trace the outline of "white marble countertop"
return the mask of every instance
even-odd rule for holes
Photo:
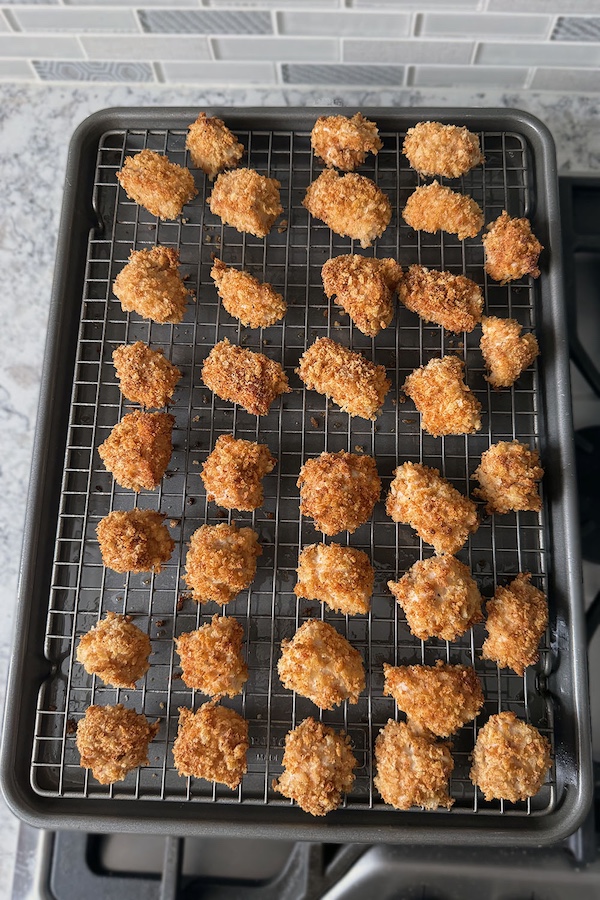
[[[1,338],[0,371],[0,549],[3,560],[3,575],[0,590],[0,614],[4,625],[0,632],[0,704],[3,704],[15,605],[23,524],[55,250],[68,145],[73,129],[92,112],[111,106],[191,106],[200,109],[212,106],[295,106],[349,105],[365,111],[368,107],[447,106],[476,107],[492,106],[522,108],[538,116],[550,129],[556,142],[559,171],[600,172],[600,94],[575,95],[571,94],[494,91],[387,90],[378,92],[350,90],[329,93],[319,90],[250,89],[148,86],[1,84],[0,89],[0,168],[2,207],[0,226],[0,268],[3,284],[0,305]],[[0,897],[8,896],[17,829],[16,819],[0,805]]]

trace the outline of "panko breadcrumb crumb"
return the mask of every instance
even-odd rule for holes
[[[112,356],[121,392],[126,399],[148,408],[159,408],[167,405],[171,400],[176,386],[182,375],[181,371],[166,358],[162,349],[153,350],[141,340],[133,344],[119,346],[113,352]]]
[[[150,637],[131,622],[131,617],[108,611],[105,617],[81,637],[77,647],[76,656],[78,662],[82,664],[87,673],[96,675],[105,683],[115,687],[135,689],[135,682],[142,678],[149,668],[148,658],[151,651]]]
[[[539,353],[539,346],[536,337],[531,333],[522,334],[522,327],[515,319],[506,319],[490,316],[482,318],[482,336],[480,342],[480,347],[486,366],[491,373],[485,379],[496,389],[512,386],[524,369],[531,365]]]
[[[334,169],[326,169],[307,189],[303,204],[312,216],[323,221],[330,229],[341,236],[359,240],[362,248],[370,247],[373,240],[380,237],[390,223],[392,212],[390,200],[371,179],[355,173],[351,173],[341,176]]]
[[[497,586],[493,599],[486,604],[487,619],[486,626],[488,634],[482,648],[482,658],[496,661],[501,668],[510,668],[522,677],[527,666],[535,664],[539,658],[539,646],[540,640],[548,624],[548,603],[545,594],[530,583],[531,574],[520,573],[507,587]]]
[[[207,494],[207,500],[214,501],[223,508],[251,511],[261,506],[264,499],[262,478],[273,470],[276,460],[271,454],[267,445],[235,438],[230,435],[222,435],[218,439],[213,450],[207,458],[202,468],[201,475]]]
[[[396,261],[390,258],[381,259],[365,257],[355,254],[333,257],[322,266],[322,277],[325,293],[330,300],[335,295],[335,300],[348,314],[358,329],[366,335],[374,337],[392,321],[395,309],[393,298],[402,275],[402,270]]]
[[[157,246],[147,250],[131,251],[128,262],[115,279],[112,290],[119,300],[124,311],[137,313],[158,323],[180,323],[184,316],[186,303],[190,293],[183,282],[178,270],[179,252],[176,248]]]
[[[402,212],[402,216],[408,225],[416,231],[422,230],[432,234],[442,231],[457,235],[460,240],[477,235],[483,226],[484,222],[483,212],[475,201],[469,196],[457,193],[446,187],[434,180],[431,184],[419,187],[410,195]]]
[[[403,390],[412,399],[421,415],[421,428],[434,436],[453,434],[471,434],[481,429],[481,404],[465,383],[463,375],[464,363],[456,356],[445,356],[440,359],[435,358],[425,365],[415,370],[405,381]]]
[[[244,631],[242,626],[234,617],[225,617],[215,614],[211,622],[194,631],[182,634],[175,639],[176,649],[181,661],[182,673],[181,678],[185,685],[217,699],[223,696],[233,697],[241,693],[248,676],[248,668],[242,657],[241,651]]]
[[[401,280],[399,288],[399,298],[408,309],[416,313],[427,322],[433,322],[455,333],[471,332],[481,320],[484,303],[482,292],[477,284],[463,275],[455,275],[446,271],[431,270],[419,265],[411,265]]]
[[[132,572],[137,573],[152,571],[160,573],[162,565],[169,560],[176,545],[163,522],[165,515],[153,510],[136,508],[128,511],[115,510],[99,521],[96,531],[104,566],[120,573]]]
[[[439,175],[449,178],[457,178],[483,162],[483,157],[478,136],[469,131],[465,126],[447,125],[437,122],[427,121],[419,123],[407,131],[403,147],[403,152],[412,167],[421,174],[427,176]]]
[[[222,170],[226,168],[233,168],[237,166],[244,152],[244,147],[235,137],[222,120],[216,117],[208,117],[205,112],[200,112],[195,122],[188,126],[188,133],[186,139],[186,148],[189,150],[193,166],[202,169],[211,181]]]
[[[550,741],[533,726],[519,720],[512,711],[504,711],[490,717],[485,726],[479,731],[472,756],[473,762],[470,774],[471,781],[483,791],[486,801],[500,799],[515,802],[534,796],[541,788],[551,765]]]
[[[434,468],[417,463],[407,462],[395,469],[394,476],[386,502],[386,512],[394,521],[409,524],[422,539],[433,546],[437,554],[454,554],[462,547],[470,534],[475,532],[479,525],[475,503],[460,493]]]
[[[346,700],[353,704],[357,703],[360,694],[365,688],[365,673],[361,654],[334,628],[322,620],[312,619],[305,622],[296,632],[292,640],[282,640],[282,653],[278,663],[278,674],[284,687],[306,697],[322,709],[332,709]]]
[[[95,705],[88,707],[83,718],[78,723],[76,739],[77,748],[80,754],[80,766],[91,770],[94,777],[100,784],[111,784],[125,779],[128,772],[142,765],[148,765],[148,746],[158,732],[160,725],[158,721],[151,725],[143,714],[118,704],[114,706],[101,706]]]
[[[359,165],[363,164],[369,152],[376,155],[383,145],[379,137],[377,125],[358,112],[353,117],[340,116],[322,116],[318,118],[311,132],[311,145],[316,155],[330,167],[334,166],[346,172],[354,171]]]
[[[322,601],[333,610],[349,615],[367,614],[370,608],[370,600],[374,586],[374,571],[367,554],[360,550],[335,544],[326,545],[321,543],[308,546],[300,554],[298,564],[298,581],[294,589],[295,595],[311,600]]]
[[[171,414],[162,412],[153,413],[137,411],[124,416],[121,421],[114,426],[110,434],[98,448],[98,452],[107,470],[111,472],[119,485],[137,492],[143,489],[151,490],[156,488],[164,475],[172,454],[172,431],[175,420]]]
[[[240,232],[250,233],[260,238],[264,238],[268,234],[276,219],[283,211],[280,199],[280,181],[264,176],[249,168],[242,168],[232,171],[223,173],[218,176],[208,201],[212,213],[220,217],[226,225],[230,225]]]
[[[431,809],[441,806],[449,808],[455,803],[448,793],[449,777],[455,765],[447,745],[422,734],[418,734],[406,723],[390,719],[385,727],[380,731],[375,744],[375,760],[377,772],[373,783],[385,802],[400,810],[407,810],[414,806]]]
[[[204,362],[202,369],[202,378],[207,387],[224,400],[237,403],[252,415],[267,415],[271,405],[279,395],[291,391],[287,377],[280,364],[272,360],[263,354],[245,349],[224,339],[215,345]]]
[[[352,533],[370,518],[381,491],[381,483],[373,457],[366,454],[361,455],[340,451],[336,453],[325,452],[315,459],[308,459],[301,468],[297,484],[300,489],[300,514],[314,519],[315,528],[330,536],[346,530]]]
[[[220,259],[215,258],[211,274],[224,307],[230,315],[238,319],[242,324],[251,328],[267,327],[282,319],[286,312],[287,305],[281,294],[277,293],[270,284],[260,282],[250,274],[225,265]]]
[[[115,174],[128,197],[146,209],[153,215],[163,219],[176,219],[181,213],[184,205],[192,200],[198,193],[192,175],[188,169],[171,162],[167,157],[147,149],[144,149],[132,157],[126,157],[124,167]]]
[[[487,232],[482,238],[485,255],[485,270],[492,279],[504,283],[529,275],[536,278],[540,275],[538,260],[543,247],[531,231],[531,224],[527,218],[513,218],[504,210],[499,218],[487,226]]]
[[[232,790],[238,787],[247,770],[248,732],[248,722],[232,709],[217,705],[212,701],[208,701],[195,713],[190,709],[180,707],[178,733],[173,746],[173,755],[176,768],[180,776],[192,776],[224,784]]]
[[[183,578],[194,600],[199,603],[214,601],[221,606],[225,605],[251,584],[256,574],[256,559],[262,552],[257,533],[248,527],[239,528],[234,524],[221,523],[215,526],[203,525],[193,533],[190,539]]]
[[[482,454],[481,461],[472,477],[479,481],[480,487],[473,490],[473,494],[486,502],[486,513],[504,514],[512,511],[539,511],[541,507],[541,499],[537,485],[544,475],[544,470],[539,464],[539,453],[535,450],[530,450],[529,445],[514,440],[511,442],[499,441]]]
[[[295,800],[302,809],[314,816],[323,816],[340,806],[343,793],[351,791],[355,778],[353,770],[359,764],[353,754],[349,737],[343,731],[339,732],[309,717],[286,735],[284,756],[282,762],[284,771],[272,784],[274,790],[287,798]]]

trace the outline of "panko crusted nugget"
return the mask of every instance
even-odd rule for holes
[[[186,566],[183,578],[195,601],[201,603],[213,601],[222,606],[226,604],[252,583],[256,574],[256,559],[262,552],[257,533],[248,527],[239,528],[234,524],[221,523],[215,526],[203,525],[191,535],[186,560]]]
[[[222,120],[216,117],[208,117],[205,112],[200,112],[195,122],[188,126],[188,133],[186,139],[186,147],[189,151],[194,166],[203,170],[209,177],[211,181],[222,170],[226,168],[233,168],[237,166],[244,152],[244,147],[235,137]]]
[[[250,274],[225,265],[220,259],[215,259],[211,273],[223,305],[229,314],[238,319],[244,325],[253,328],[267,327],[282,319],[286,312],[287,305],[281,294],[277,293],[270,284],[260,282]]]
[[[447,745],[426,735],[417,733],[406,723],[390,719],[385,727],[380,731],[375,744],[375,760],[377,772],[373,783],[385,802],[400,810],[407,810],[414,806],[431,809],[441,806],[449,808],[455,803],[448,793],[449,778],[455,765]]]
[[[369,152],[376,155],[383,145],[379,137],[377,125],[364,117],[361,113],[357,112],[353,117],[340,116],[322,116],[318,118],[311,132],[311,144],[316,156],[320,157],[329,167],[334,166],[346,172],[351,172],[364,162]]]
[[[314,816],[323,816],[340,806],[343,793],[350,791],[355,779],[353,769],[359,764],[353,754],[349,737],[343,731],[339,732],[309,717],[286,735],[284,756],[282,762],[284,771],[272,784],[274,790],[287,798],[295,800],[302,809]]]
[[[334,628],[322,620],[312,619],[305,622],[296,632],[292,640],[282,640],[282,653],[278,663],[278,674],[284,687],[306,697],[322,709],[332,709],[346,700],[353,704],[357,703],[360,694],[365,688],[365,672],[361,654]]]
[[[115,279],[112,290],[119,300],[124,311],[137,313],[158,323],[178,323],[182,321],[190,292],[185,285],[178,271],[179,251],[174,248],[157,246],[147,250],[131,251],[128,262]]]
[[[166,358],[162,349],[153,350],[141,340],[129,345],[121,345],[114,350],[112,356],[121,392],[126,399],[148,408],[159,408],[167,405],[171,400],[176,386],[182,375],[181,371]]]
[[[266,177],[251,169],[242,168],[234,171],[222,173],[218,176],[208,201],[212,213],[220,217],[225,224],[232,226],[240,232],[250,233],[260,238],[264,238],[268,234],[276,219],[283,211],[280,199],[280,181]]]
[[[414,371],[404,382],[403,390],[412,399],[421,415],[421,428],[434,436],[453,434],[471,434],[481,429],[481,404],[464,381],[463,375],[464,363],[456,356],[445,356],[440,359],[436,358]]]
[[[80,638],[77,648],[76,655],[77,661],[81,663],[87,673],[97,675],[104,683],[116,687],[134,689],[136,681],[142,678],[149,668],[148,658],[151,651],[150,637],[131,622],[131,617],[108,611],[105,617]]]
[[[416,313],[427,322],[433,322],[455,333],[471,332],[480,321],[484,303],[482,292],[477,284],[463,275],[455,275],[446,271],[431,270],[419,265],[411,265],[401,280],[398,291],[401,302],[410,310]]]
[[[299,578],[293,592],[299,597],[325,602],[331,609],[348,615],[367,614],[370,608],[370,600],[374,586],[374,570],[366,553],[358,549],[334,544],[314,544],[304,548],[299,557],[297,573]]]
[[[513,712],[506,711],[490,716],[485,726],[479,731],[472,756],[473,762],[470,774],[471,781],[483,791],[486,800],[500,799],[516,802],[533,796],[541,789],[551,765],[550,741],[533,726],[518,719]]]
[[[167,157],[147,149],[144,149],[134,156],[126,158],[123,168],[115,174],[128,197],[148,210],[151,214],[163,219],[176,219],[181,213],[184,205],[192,200],[198,193],[192,175],[188,169],[171,162]]]
[[[312,389],[332,399],[344,412],[367,419],[375,420],[380,412],[391,385],[383,365],[378,365],[368,360],[359,352],[350,350],[327,337],[318,338],[302,355],[297,373],[308,389]]]
[[[114,511],[110,513],[99,522],[96,531],[104,565],[119,573],[133,572],[137,573],[153,571],[157,573],[161,571],[161,566],[169,560],[176,545],[163,522],[165,515],[153,510],[136,508],[128,511]]]
[[[396,261],[390,258],[381,259],[364,257],[356,254],[336,256],[328,260],[322,267],[322,276],[325,293],[330,300],[334,295],[336,301],[348,314],[358,329],[366,335],[374,337],[392,321],[395,309],[393,299],[402,275],[402,270]]]
[[[267,445],[234,438],[230,435],[222,435],[218,439],[213,450],[204,463],[201,475],[207,494],[207,499],[215,502],[224,508],[251,511],[262,505],[264,498],[262,483],[262,478],[273,470],[276,460],[271,454]]]
[[[539,346],[535,335],[528,333],[522,335],[522,327],[515,319],[506,319],[490,316],[481,319],[482,331],[480,346],[485,363],[490,373],[485,379],[496,389],[512,386],[524,369],[531,365],[539,353]]]
[[[396,469],[386,502],[386,512],[395,521],[409,524],[422,539],[433,546],[437,554],[454,554],[462,547],[470,534],[475,532],[479,525],[475,504],[456,490],[436,469],[417,463],[407,462]]]
[[[341,236],[359,240],[362,248],[370,247],[373,240],[380,237],[390,223],[392,211],[390,200],[370,178],[353,173],[340,176],[334,169],[326,169],[307,189],[303,204],[312,216],[323,221],[330,229]]]
[[[403,147],[403,152],[412,167],[425,176],[439,175],[449,178],[457,178],[469,171],[473,167],[482,163],[484,158],[481,152],[479,138],[464,126],[447,125],[437,122],[428,121],[419,123],[407,131]]]
[[[539,453],[535,450],[530,450],[529,445],[514,440],[511,442],[501,441],[493,445],[482,454],[481,461],[472,477],[479,481],[480,487],[473,490],[473,494],[486,502],[486,513],[504,514],[513,511],[539,511],[541,507],[541,499],[537,485],[544,475],[544,470],[539,464]]]
[[[152,490],[158,486],[166,470],[172,454],[172,431],[175,420],[171,414],[159,412],[153,413],[137,411],[126,415],[116,424],[107,438],[98,448],[98,452],[107,470],[112,473],[117,483],[124,487],[138,492],[143,489]]]
[[[114,706],[103,706],[93,705],[87,708],[84,716],[78,723],[76,739],[77,748],[80,754],[80,766],[91,770],[94,777],[100,784],[111,784],[124,779],[129,771],[143,765],[148,765],[148,746],[158,732],[160,725],[158,721],[151,725],[144,715],[118,704]]]
[[[510,668],[522,677],[527,666],[535,664],[539,658],[539,646],[540,640],[548,624],[548,602],[545,594],[530,583],[531,575],[520,573],[507,587],[497,586],[493,599],[486,604],[487,619],[486,626],[488,634],[482,648],[482,658],[496,661],[501,668]]]
[[[381,483],[373,457],[340,451],[336,453],[325,452],[315,459],[308,459],[301,468],[297,484],[300,489],[300,513],[313,518],[315,528],[330,536],[346,530],[352,533],[370,518],[381,491]]]
[[[180,707],[178,733],[173,746],[173,755],[176,768],[180,776],[192,776],[224,784],[232,790],[238,787],[247,770],[248,732],[248,722],[232,709],[217,705],[212,701],[208,701],[195,713],[190,709]]]
[[[224,400],[238,403],[249,413],[255,415],[267,415],[271,405],[279,395],[291,391],[287,377],[280,364],[272,360],[263,354],[245,349],[224,339],[215,345],[204,362],[202,369],[202,378],[207,387]]]
[[[223,696],[233,697],[241,693],[248,676],[248,668],[242,657],[243,627],[235,618],[220,616],[215,613],[211,622],[194,631],[182,634],[175,639],[176,649],[181,661],[183,683],[187,686],[217,699]]]
[[[529,275],[536,278],[540,275],[538,260],[543,247],[532,232],[528,218],[513,218],[504,210],[499,218],[487,226],[487,232],[482,238],[485,255],[485,270],[492,279],[504,283]]]
[[[433,180],[431,184],[419,187],[410,195],[402,213],[403,218],[410,227],[417,231],[421,230],[430,233],[441,231],[456,234],[460,240],[477,235],[483,226],[484,222],[483,212],[475,201],[469,196],[455,192]]]

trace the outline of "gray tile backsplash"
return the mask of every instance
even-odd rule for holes
[[[98,32],[120,33],[127,32],[139,33],[138,24],[133,10],[116,8],[92,8],[86,9],[52,7],[45,9],[14,8],[6,11],[14,30],[25,32],[79,33]]]
[[[470,36],[482,38],[493,38],[509,37],[514,40],[535,39],[545,39],[550,32],[553,20],[552,16],[486,14],[458,13],[425,13],[418,16],[415,32],[420,36],[443,37],[463,37]]]
[[[400,64],[436,62],[450,64],[462,64],[470,62],[473,46],[472,41],[459,41],[455,40],[434,42],[415,39],[411,40],[361,40],[347,39],[343,45],[343,53],[342,57],[345,62],[371,62]]]
[[[372,13],[350,12],[342,16],[337,12],[303,10],[299,11],[284,11],[277,14],[278,27],[281,34],[290,35],[304,34],[317,36],[350,37],[404,37],[410,34],[411,17],[407,14],[382,12],[376,15]]]
[[[550,40],[557,41],[592,42],[600,42],[600,16],[592,17],[572,17],[560,16],[557,21]],[[600,2],[597,9],[600,11]]]
[[[104,82],[151,82],[155,80],[152,66],[146,63],[139,63],[119,61],[105,62],[58,60],[48,60],[40,61],[34,60],[33,65],[39,77],[45,81],[81,81]]]
[[[150,33],[213,34],[230,34],[253,35],[273,33],[271,13],[264,11],[251,12],[243,10],[179,10],[169,9],[151,10],[139,9],[138,16],[143,30]]]
[[[314,85],[349,85],[374,86],[401,86],[404,81],[404,67],[384,65],[380,66],[362,65],[321,65],[283,64],[282,73],[284,83]]]

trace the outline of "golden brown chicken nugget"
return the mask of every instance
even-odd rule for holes
[[[138,492],[143,489],[152,490],[158,486],[166,470],[172,454],[172,431],[175,419],[171,414],[158,412],[152,413],[136,411],[126,415],[116,424],[107,438],[98,448],[98,452],[107,470],[112,473],[118,484]]]
[[[382,259],[362,257],[356,254],[336,256],[327,261],[322,268],[322,276],[325,293],[330,300],[335,295],[336,302],[347,312],[354,323],[362,333],[374,337],[392,321],[395,309],[393,298],[402,275],[402,270],[395,260],[388,258]]]
[[[247,770],[248,732],[248,722],[232,709],[216,705],[214,701],[208,701],[195,713],[190,709],[179,707],[179,724],[178,733],[173,746],[173,755],[176,769],[180,775],[196,777],[224,784],[232,790],[238,787]]]
[[[381,482],[377,472],[375,461],[371,456],[354,454],[343,451],[335,453],[324,452],[318,458],[307,460],[301,468],[297,484],[300,489],[300,511],[302,515],[314,518],[314,527],[328,535],[334,535],[344,530],[352,533],[370,518],[381,491]]]
[[[159,730],[160,722],[150,724],[144,715],[118,704],[114,706],[101,706],[93,705],[87,708],[85,715],[78,723],[76,741],[77,748],[80,754],[80,765],[84,768],[91,769],[94,777],[100,784],[110,784],[125,779],[128,772],[142,765],[148,765],[148,746]]]
[[[403,391],[412,399],[421,415],[421,428],[434,436],[453,434],[471,434],[481,429],[481,404],[464,381],[463,375],[464,363],[456,356],[446,356],[440,359],[436,358],[416,370],[404,381]]]
[[[237,166],[244,152],[244,147],[235,137],[222,120],[216,117],[208,117],[205,112],[200,112],[195,122],[188,126],[188,133],[186,139],[186,147],[189,151],[194,166],[203,170],[209,177],[211,181],[222,170],[226,168],[233,168]]]
[[[250,274],[227,266],[219,259],[215,259],[211,274],[223,305],[229,314],[238,319],[244,325],[252,328],[267,327],[282,319],[286,312],[287,305],[281,294],[277,293],[270,284],[260,282]]]
[[[131,617],[108,611],[105,617],[80,638],[76,653],[77,661],[83,665],[87,673],[96,675],[106,684],[116,687],[135,689],[135,682],[142,678],[149,668],[148,658],[151,651],[150,637],[131,622]]]
[[[332,609],[348,615],[367,614],[370,608],[370,601],[374,585],[374,570],[366,553],[355,548],[341,546],[337,544],[314,544],[305,548],[300,554],[298,564],[298,581],[294,589],[296,596],[324,602]]]
[[[483,226],[484,222],[483,212],[475,201],[469,196],[455,192],[433,180],[431,184],[419,187],[409,197],[402,213],[403,218],[411,228],[432,233],[443,231],[457,235],[460,240],[477,235]]]
[[[473,494],[486,502],[486,513],[504,514],[513,511],[539,511],[542,505],[537,485],[545,473],[540,464],[538,451],[529,449],[529,445],[514,440],[511,442],[499,441],[482,454],[481,461],[472,477],[479,481],[480,487],[473,490]]]
[[[197,603],[215,602],[222,606],[226,604],[252,583],[256,574],[256,559],[262,552],[257,533],[248,527],[239,528],[234,524],[221,523],[215,526],[203,525],[192,534],[186,559],[186,568],[182,577],[190,590],[193,598]]]
[[[540,275],[538,260],[543,247],[532,232],[528,218],[513,218],[503,211],[499,218],[487,226],[487,232],[482,238],[485,254],[485,270],[492,279],[504,283],[529,275],[536,278]]]
[[[217,699],[223,696],[233,697],[242,692],[243,686],[248,677],[248,668],[242,657],[243,627],[235,618],[219,616],[215,613],[211,622],[194,631],[180,635],[175,641],[177,652],[181,659],[182,679],[185,685]]]
[[[208,201],[212,213],[220,217],[225,224],[233,226],[240,232],[250,233],[263,239],[269,232],[278,216],[283,212],[280,199],[280,181],[266,177],[251,169],[242,168],[237,170],[220,174],[216,181]]]
[[[539,346],[535,335],[528,333],[522,335],[522,327],[515,319],[506,319],[490,316],[481,319],[482,331],[480,346],[485,363],[490,372],[486,379],[494,388],[511,387],[525,368],[532,364],[539,353]]]
[[[262,505],[264,498],[262,478],[272,471],[277,461],[271,454],[267,445],[234,438],[230,435],[222,435],[218,439],[213,450],[204,463],[201,475],[207,494],[207,499],[225,508],[251,511]]]
[[[113,291],[119,300],[124,311],[129,312],[133,311],[144,317],[160,323],[178,323],[182,321],[190,292],[185,286],[178,270],[179,251],[173,248],[158,246],[148,249],[130,252],[129,261],[117,276],[113,285]]]
[[[464,126],[447,125],[437,122],[428,121],[419,123],[407,131],[403,147],[403,152],[412,167],[425,176],[439,175],[449,178],[457,178],[483,162],[484,158],[481,152],[479,138]]]
[[[473,762],[470,774],[471,781],[483,791],[486,800],[500,799],[516,802],[533,796],[541,789],[551,765],[550,742],[535,727],[519,720],[513,712],[507,711],[491,716],[485,726],[479,731],[472,756]]]
[[[192,175],[189,170],[169,161],[167,157],[145,148],[134,156],[126,158],[123,168],[115,174],[128,197],[148,210],[151,214],[163,219],[176,219],[181,213],[184,205],[192,200],[198,193]]]
[[[162,349],[153,350],[141,340],[129,345],[121,345],[113,351],[112,356],[121,392],[126,399],[138,403],[147,408],[157,408],[165,406],[171,401],[176,386],[182,375],[181,371],[166,358]]]
[[[307,189],[303,204],[312,216],[323,221],[330,229],[341,236],[359,240],[362,248],[370,247],[373,240],[380,237],[390,223],[392,211],[390,200],[373,181],[364,176],[352,173],[341,176],[333,169],[326,169]]]
[[[487,619],[486,624],[488,635],[482,647],[482,658],[496,661],[501,668],[510,668],[522,677],[527,666],[535,664],[539,658],[539,644],[548,624],[548,602],[545,594],[530,583],[531,575],[520,573],[507,587],[497,586],[493,599],[486,604]]]
[[[162,567],[171,557],[175,544],[163,522],[165,516],[153,510],[136,508],[128,511],[113,511],[99,522],[96,531],[104,565],[119,573],[134,572],[138,573],[152,571],[159,573]]]
[[[484,303],[482,292],[477,284],[463,275],[455,275],[446,271],[431,270],[419,265],[411,265],[401,280],[399,288],[399,298],[408,309],[416,313],[427,322],[433,322],[455,333],[471,332],[481,320]]]
[[[248,413],[255,415],[267,415],[271,405],[279,395],[291,391],[287,377],[280,364],[272,360],[263,354],[245,349],[225,339],[215,345],[204,362],[202,369],[202,378],[207,387],[222,399],[240,404]]]
[[[433,810],[439,806],[450,808],[455,801],[448,794],[449,777],[454,767],[454,762],[447,745],[412,730],[408,724],[390,719],[385,727],[380,731],[375,744],[375,759],[377,770],[373,783],[385,802],[398,809],[405,810],[415,806]]]
[[[364,162],[369,152],[376,155],[383,146],[379,137],[377,125],[358,112],[353,117],[337,116],[322,116],[318,118],[311,132],[311,144],[316,156],[320,157],[329,167],[334,166],[346,172],[351,172]]]

